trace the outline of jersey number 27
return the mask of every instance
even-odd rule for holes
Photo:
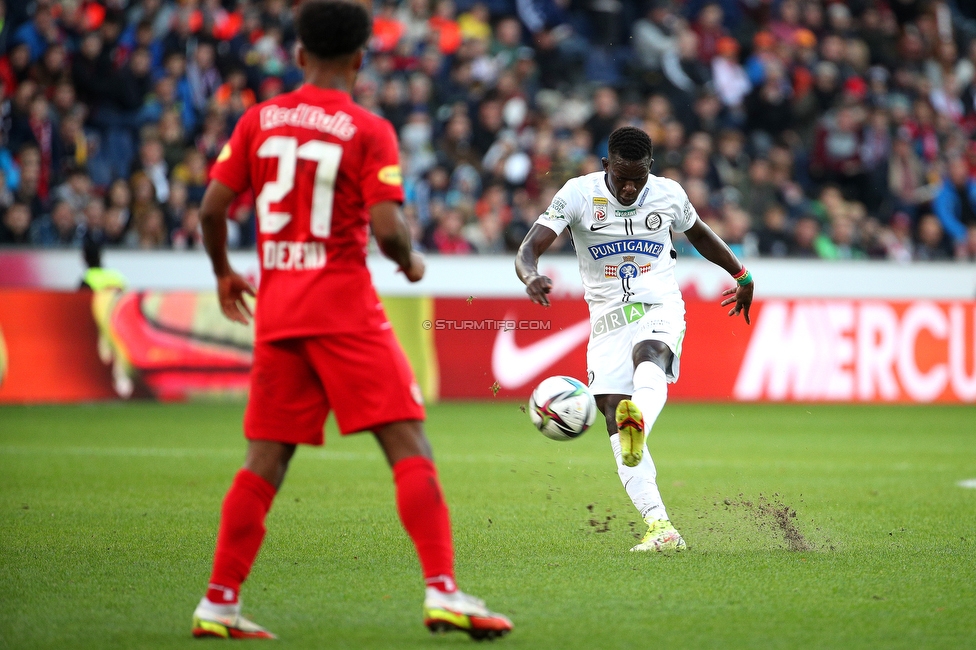
[[[255,201],[260,233],[268,234],[279,233],[291,220],[294,216],[285,212],[271,212],[270,205],[281,201],[294,189],[297,159],[316,162],[310,224],[311,234],[316,237],[326,238],[330,235],[336,179],[343,151],[340,145],[313,140],[299,146],[297,138],[285,136],[272,136],[263,142],[256,153],[260,158],[276,158],[278,162],[276,178],[265,183]]]

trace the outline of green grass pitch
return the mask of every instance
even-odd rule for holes
[[[445,403],[430,408],[428,429],[454,520],[459,585],[513,618],[516,629],[498,648],[959,648],[976,646],[976,491],[957,484],[976,477],[976,409],[969,407],[764,406],[671,404],[666,408],[649,441],[670,515],[691,548],[676,555],[629,554],[641,526],[619,482],[602,425],[572,443],[551,442],[533,430],[515,402]],[[242,459],[241,404],[192,403],[184,405],[136,404],[0,408],[0,648],[196,648],[215,644],[189,636],[190,615],[207,580],[222,497]],[[472,643],[465,635],[431,636],[421,625],[422,586],[417,560],[395,514],[391,476],[371,435],[339,438],[330,425],[325,449],[300,449],[268,520],[269,536],[243,593],[245,611],[279,635],[281,648],[448,648]]]

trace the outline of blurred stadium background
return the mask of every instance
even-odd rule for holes
[[[512,253],[564,180],[599,168],[610,130],[625,123],[643,127],[655,140],[655,173],[681,181],[698,211],[750,266],[758,285],[754,327],[725,318],[715,299],[729,280],[678,237],[679,277],[688,305],[689,332],[675,399],[867,402],[976,402],[976,5],[962,0],[685,0],[406,0],[374,2],[374,37],[356,89],[356,100],[388,118],[400,133],[408,215],[417,248],[431,254],[428,278],[411,288],[378,256],[370,257],[374,278],[429,398],[522,397],[546,374],[585,375],[585,310],[570,241],[561,238],[541,268],[556,280],[558,297],[550,311],[528,303],[512,268]],[[0,33],[0,402],[24,402],[240,394],[246,389],[252,333],[220,319],[200,241],[199,205],[209,168],[244,110],[301,82],[293,60],[292,2],[285,0],[123,0],[50,2],[4,2]],[[235,266],[257,280],[252,197],[245,195],[229,214]],[[100,250],[102,266],[120,272],[95,294],[76,291],[86,271],[83,253]]]

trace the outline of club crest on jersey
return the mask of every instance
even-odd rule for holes
[[[623,280],[629,280],[637,277],[650,271],[653,265],[649,264],[638,265],[635,261],[636,257],[632,255],[625,255],[619,265],[605,265],[605,278],[619,278]]]
[[[608,199],[600,197],[593,197],[593,201],[594,220],[598,222],[604,222],[608,216]]]
[[[588,250],[594,260],[600,259],[615,255],[630,253],[650,256],[656,258],[660,255],[664,248],[663,244],[658,242],[640,239],[627,239],[623,240],[616,240],[600,244],[589,246]]]
[[[645,225],[648,230],[657,230],[662,226],[663,220],[660,214],[654,213],[645,218]]]

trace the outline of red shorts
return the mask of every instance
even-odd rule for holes
[[[334,410],[340,431],[344,434],[374,429],[379,426],[403,420],[423,420],[425,416],[421,394],[409,364],[389,325],[386,329],[260,342],[255,343],[249,398],[244,419],[245,438],[295,444],[322,445],[324,441],[323,426],[330,409]]]

